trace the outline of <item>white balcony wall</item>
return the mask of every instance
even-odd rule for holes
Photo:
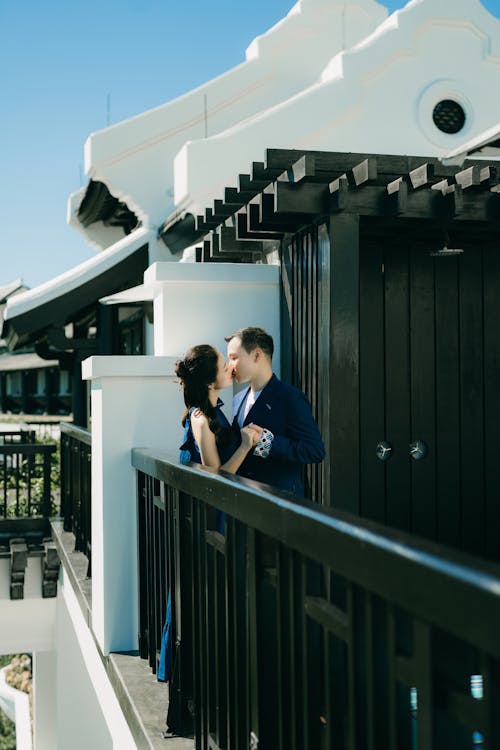
[[[56,600],[52,598],[46,599],[41,598],[42,577],[41,558],[37,557],[28,557],[25,574],[24,599],[10,600],[10,558],[0,559],[0,608],[1,614],[0,637],[0,653],[7,654],[38,650],[51,650],[54,646],[54,627],[56,604]]]
[[[132,736],[102,662],[71,585],[63,568],[59,590],[56,623],[57,656],[56,661],[56,745],[46,750],[69,748],[73,750],[88,750],[94,748],[101,750],[136,750],[137,746]],[[35,683],[35,691],[44,687]]]
[[[90,630],[84,619],[80,606],[65,571],[61,568],[58,597],[45,599],[41,598],[41,557],[28,557],[23,599],[11,601],[9,597],[10,559],[0,559],[0,605],[2,614],[0,632],[0,653],[33,653],[34,720],[34,750],[53,750],[57,748],[70,748],[74,750],[88,750],[88,747],[130,750],[136,746],[107,675]]]
[[[213,136],[287,99],[315,82],[334,54],[351,46],[375,29],[387,15],[387,9],[374,0],[299,0],[286,17],[267,32],[254,40],[247,50],[245,62],[194,90],[164,105],[90,135],[85,146],[85,169],[89,178],[104,182],[112,194],[127,204],[147,227],[157,228],[174,209],[173,158],[186,141]],[[96,224],[85,231],[91,244],[105,248],[114,241],[109,229]],[[68,209],[69,222],[78,227],[77,211],[84,193],[80,191],[71,196]]]
[[[103,653],[138,649],[137,501],[136,476],[131,464],[131,448],[144,445],[159,450],[173,449],[180,443],[180,420],[183,410],[180,390],[176,382],[173,358],[148,356],[95,356],[82,363],[82,378],[91,381],[92,446],[92,629]]]
[[[272,335],[275,342],[274,369],[279,376],[280,358],[280,315],[279,296],[280,270],[278,265],[221,263],[207,264],[192,263],[188,264],[155,263],[144,273],[144,285],[154,289],[154,354],[178,357],[194,344],[210,343],[225,354],[227,345],[224,338],[238,328],[246,326],[259,326],[264,328]]]
[[[35,688],[33,694],[33,728],[34,750],[52,750],[57,747],[57,651],[35,651],[32,655],[33,684]]]
[[[291,148],[376,153],[436,155],[444,154],[500,120],[500,100],[493,95],[500,85],[500,21],[485,10],[479,0],[413,0],[403,9],[393,14],[370,35],[356,46],[333,57],[316,83],[288,100],[215,136],[186,143],[175,159],[175,202],[196,214],[216,197],[221,197],[225,186],[234,184],[238,172],[246,172],[251,161],[264,159],[265,148]],[[455,99],[464,109],[466,116],[465,128],[455,134],[442,133],[434,124],[432,114],[435,104],[444,99]]]

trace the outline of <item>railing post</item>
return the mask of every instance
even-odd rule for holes
[[[181,437],[180,419],[183,411],[181,392],[174,376],[174,357],[124,356],[96,356],[86,360],[82,366],[83,378],[91,381],[92,433],[92,627],[101,650],[106,654],[112,651],[138,650],[138,573],[136,476],[131,464],[131,448],[138,445],[152,445],[162,449],[178,445]]]

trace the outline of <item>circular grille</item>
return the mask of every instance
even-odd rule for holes
[[[433,119],[434,123],[439,130],[448,134],[454,134],[459,132],[464,126],[466,118],[464,110],[460,104],[453,100],[447,99],[439,102],[435,107],[433,111]]]

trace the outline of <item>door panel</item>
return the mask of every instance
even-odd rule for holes
[[[433,258],[426,247],[409,245],[407,236],[402,241],[361,247],[360,270],[360,383],[361,443],[360,462],[362,515],[474,553],[499,558],[500,510],[496,465],[499,459],[498,423],[500,419],[500,265],[498,250],[468,244],[461,255]],[[408,455],[411,442],[418,440],[425,444],[427,455],[419,461]],[[389,459],[383,462],[376,458],[376,442],[384,440],[393,448]]]

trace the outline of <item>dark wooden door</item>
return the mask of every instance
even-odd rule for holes
[[[360,513],[365,516],[474,553],[500,559],[500,487],[498,482],[500,455],[500,248],[485,241],[463,243],[464,254],[432,258],[428,246],[416,244],[408,231],[394,242],[361,242],[360,256]],[[419,440],[427,454],[418,461],[410,457],[410,446]],[[384,442],[391,449],[385,462],[377,456],[377,446]]]

